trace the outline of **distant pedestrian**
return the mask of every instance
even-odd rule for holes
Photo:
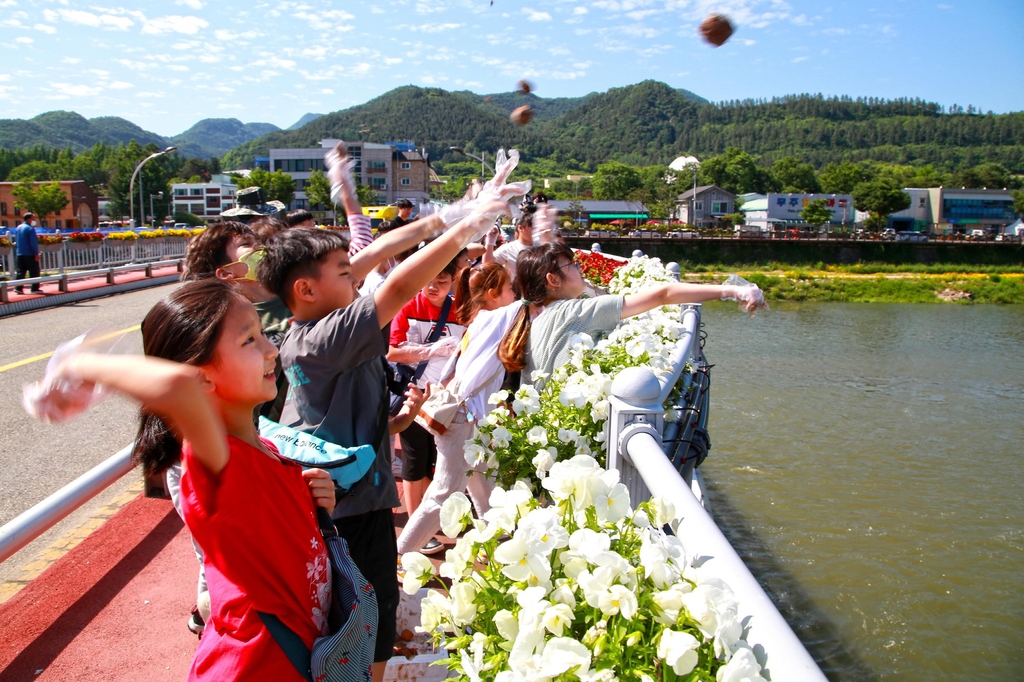
[[[33,213],[27,211],[23,217],[23,223],[18,226],[15,233],[16,243],[16,260],[17,266],[16,279],[20,280],[27,277],[36,278],[40,276],[38,237],[35,229],[37,224]],[[38,282],[31,285],[31,293],[40,293],[40,288]],[[16,286],[15,291],[19,294],[23,293],[23,286]]]

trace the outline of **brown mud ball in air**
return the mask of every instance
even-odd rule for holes
[[[532,90],[532,86],[527,80],[521,80],[517,83],[516,92],[521,94],[526,95],[530,94]]]
[[[700,30],[701,34],[706,41],[716,47],[723,45],[729,39],[733,33],[733,28],[730,22],[726,16],[719,14],[711,14],[704,20],[700,26]]]
[[[528,105],[524,105],[517,108],[510,113],[510,121],[519,125],[527,125],[532,120],[533,114],[532,108]]]

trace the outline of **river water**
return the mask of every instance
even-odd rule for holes
[[[1024,375],[1024,306],[781,304],[751,320],[726,303],[705,305],[706,353],[712,369],[710,433],[714,446],[703,468],[715,517],[831,680],[969,680],[976,682],[1024,679]]]

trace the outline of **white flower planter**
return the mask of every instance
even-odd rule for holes
[[[435,653],[426,635],[417,633],[411,646],[422,652],[410,660],[401,656],[392,658],[387,664],[383,682],[415,681],[422,682],[437,682],[448,677],[449,671],[446,666],[431,666],[430,663],[447,657],[447,652],[443,650]],[[420,624],[420,603],[429,590],[422,588],[413,596],[407,595],[403,590],[397,616],[397,633],[407,629],[415,633],[415,628]]]

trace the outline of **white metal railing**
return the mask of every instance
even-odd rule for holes
[[[122,240],[106,239],[96,242],[81,242],[63,241],[56,250],[52,245],[40,245],[40,267],[42,271],[55,271],[62,273],[68,270],[94,269],[148,261],[184,257],[188,242],[188,237],[163,237],[155,239]]]
[[[183,257],[171,260],[147,261],[123,265],[103,267],[98,269],[70,272],[54,275],[48,275],[35,278],[25,278],[20,280],[0,281],[0,303],[10,303],[10,288],[17,287],[32,286],[49,282],[57,282],[59,292],[68,292],[68,284],[69,280],[100,276],[105,276],[108,285],[116,284],[116,275],[120,273],[141,270],[145,270],[145,276],[150,279],[153,275],[153,269],[157,267],[175,265],[180,273],[183,268]]]
[[[0,528],[0,562],[3,562],[133,469],[131,454],[134,446],[129,445],[89,471],[24,512]]]
[[[708,403],[707,370],[699,339],[701,305],[684,306],[682,318],[685,331],[676,348],[674,373],[661,381],[647,368],[634,367],[621,371],[613,381],[606,435],[609,468],[617,468],[633,500],[644,500],[653,496],[671,499],[682,518],[674,530],[690,556],[700,557],[702,568],[712,572],[730,586],[739,605],[739,612],[746,628],[745,638],[754,648],[755,654],[772,682],[824,682],[825,676],[721,531],[705,507],[700,476],[694,474],[693,465],[697,460],[690,451],[708,447],[695,436],[706,426]],[[679,403],[682,419],[666,427],[664,404],[679,381],[684,387]],[[682,374],[687,362],[694,371]],[[681,443],[683,454],[672,457]]]

